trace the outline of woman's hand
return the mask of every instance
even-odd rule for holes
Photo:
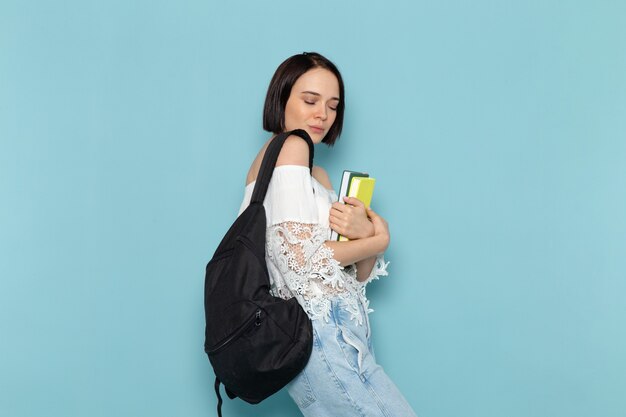
[[[333,257],[339,262],[341,266],[345,266],[361,262],[357,267],[357,279],[362,281],[366,279],[374,264],[377,255],[385,252],[390,242],[390,236],[388,224],[382,217],[372,210],[361,206],[369,217],[368,221],[373,229],[373,235],[368,236],[358,239],[353,239],[349,241],[343,242],[327,240],[325,244],[333,250]]]
[[[367,214],[371,220],[374,227],[374,237],[378,238],[382,249],[378,252],[380,253],[384,252],[387,248],[390,242],[390,236],[388,224],[386,220],[371,209],[371,208],[367,208]]]
[[[372,221],[368,218],[368,210],[360,200],[352,197],[344,197],[345,204],[338,202],[333,203],[330,212],[329,222],[331,229],[351,240],[374,236],[375,232],[375,226]]]

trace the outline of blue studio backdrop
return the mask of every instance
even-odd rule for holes
[[[325,1],[44,1],[3,0],[0,4],[0,415],[10,417],[206,416],[215,414],[212,370],[204,353],[203,285],[205,264],[239,209],[248,166],[267,136],[260,123],[266,88],[277,65],[295,52],[318,51],[337,63],[345,78],[347,109],[344,133],[334,148],[317,147],[316,163],[326,168],[336,188],[343,169],[366,170],[378,179],[372,207],[389,221],[393,240],[387,254],[390,275],[368,286],[376,357],[421,417],[621,417],[626,415],[626,92],[626,3],[618,1]],[[258,406],[226,400],[225,416],[296,416],[299,412],[283,391]]]

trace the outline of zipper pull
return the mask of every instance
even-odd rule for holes
[[[260,326],[261,322],[261,309],[259,309],[256,311],[255,318],[256,316],[255,326]]]

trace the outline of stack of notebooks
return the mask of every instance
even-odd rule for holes
[[[374,178],[369,177],[370,174],[353,171],[344,170],[341,183],[338,199],[338,201],[344,203],[343,196],[354,197],[363,202],[366,207],[369,207],[372,199],[375,182]],[[346,241],[350,240],[334,231],[332,231],[330,240]]]

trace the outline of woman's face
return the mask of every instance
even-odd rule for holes
[[[320,143],[331,127],[336,117],[336,111],[339,101],[339,83],[334,74],[328,70],[321,68],[313,68],[302,75],[297,79],[293,86],[285,108],[285,130],[302,129],[308,132],[314,144]]]

